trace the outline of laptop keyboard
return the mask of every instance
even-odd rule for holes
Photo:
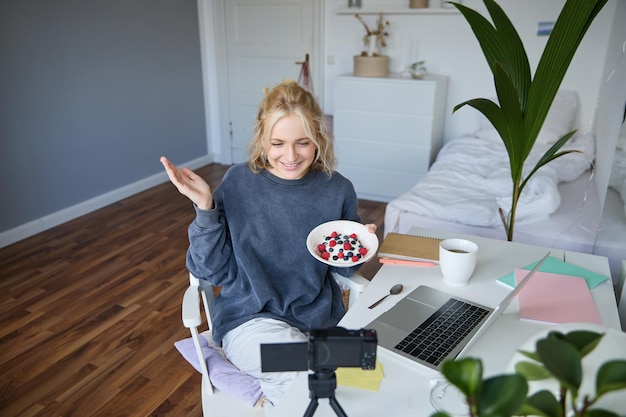
[[[402,340],[395,348],[436,366],[440,364],[446,357],[476,326],[490,311],[455,299],[451,299],[436,311],[425,321]]]

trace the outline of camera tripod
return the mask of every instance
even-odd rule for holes
[[[308,375],[309,393],[310,401],[303,417],[312,417],[317,409],[319,398],[329,398],[329,404],[338,417],[347,417],[347,415],[340,405],[335,396],[336,380],[336,376],[334,370],[317,370],[313,373]]]

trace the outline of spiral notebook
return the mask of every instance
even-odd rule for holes
[[[390,232],[386,236],[381,245],[378,251],[378,256],[384,258],[399,259],[417,261],[431,261],[438,262],[439,258],[439,244],[443,239],[430,237],[404,234]]]

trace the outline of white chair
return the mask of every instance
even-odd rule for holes
[[[184,293],[182,305],[182,318],[184,326],[189,328],[200,364],[202,379],[201,385],[203,414],[205,417],[230,415],[231,416],[260,416],[264,414],[261,407],[250,407],[241,401],[237,401],[227,395],[220,395],[219,391],[214,388],[209,379],[209,371],[201,349],[200,337],[211,338],[210,331],[212,327],[211,314],[214,302],[213,287],[189,274],[190,284]],[[349,290],[349,296],[348,307],[350,307],[369,284],[368,280],[357,274],[347,278],[333,273],[336,280],[344,291]],[[200,328],[204,325],[201,310],[201,303],[204,307],[204,311],[207,323],[208,330],[201,332]]]

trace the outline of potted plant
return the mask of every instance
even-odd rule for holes
[[[600,366],[595,377],[595,396],[580,396],[580,388],[584,377],[582,364],[583,358],[593,351],[600,342],[604,334],[585,330],[576,330],[564,334],[555,330],[536,341],[534,352],[524,351],[520,352],[529,360],[518,362],[515,366],[516,373],[499,375],[485,379],[482,378],[482,363],[480,359],[466,358],[455,361],[451,360],[442,363],[442,373],[446,379],[459,389],[466,399],[469,417],[541,416],[546,417],[617,417],[626,410],[608,410],[596,406],[599,399],[611,392],[626,389],[626,360],[608,360]],[[546,389],[540,390],[527,396],[529,389],[528,381],[542,381],[550,378],[558,382],[558,389],[556,393]],[[441,411],[435,413],[430,417],[449,417],[447,413]]]
[[[509,157],[512,183],[512,202],[510,211],[505,214],[500,208],[500,215],[509,241],[513,240],[516,209],[521,194],[528,181],[537,170],[551,161],[575,150],[559,151],[574,134],[576,130],[567,133],[549,148],[524,178],[524,164],[534,145],[561,83],[575,53],[592,21],[608,0],[567,0],[554,25],[533,77],[531,73],[527,55],[519,35],[502,9],[494,0],[483,0],[494,25],[477,12],[459,3],[451,2],[465,17],[479,43],[493,75],[498,103],[485,98],[476,98],[461,103],[454,107],[453,113],[467,104],[482,113],[496,129],[504,143]]]
[[[383,20],[383,14],[380,12],[374,29],[370,29],[368,25],[364,20],[361,15],[355,13],[355,16],[364,27],[365,33],[363,37],[364,49],[360,55],[354,56],[354,76],[377,77],[386,77],[388,74],[389,58],[380,53],[380,48],[386,46],[385,36],[390,36],[386,29],[390,25],[389,21]]]

